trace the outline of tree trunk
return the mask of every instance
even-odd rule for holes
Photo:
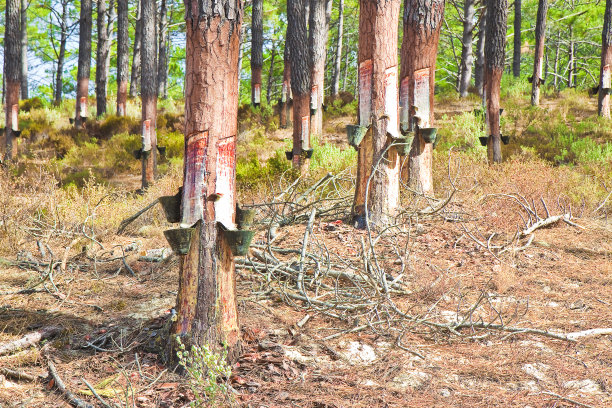
[[[539,106],[540,88],[542,80],[543,62],[544,49],[545,45],[546,23],[548,4],[547,0],[539,0],[535,32],[535,42],[534,65],[532,80],[532,85],[531,102],[532,106]]]
[[[486,115],[488,123],[489,136],[487,145],[488,157],[490,163],[501,163],[502,159],[501,146],[500,119],[500,85],[504,67],[507,24],[507,12],[508,0],[488,0],[487,5],[487,27],[485,53],[485,83],[486,105]]]
[[[141,115],[142,121],[142,189],[147,188],[155,179],[157,167],[157,147],[156,128],[157,106],[157,75],[155,29],[156,23],[156,0],[141,0],[142,35],[141,54],[142,63],[141,70],[141,91],[142,111]]]
[[[514,0],[514,38],[513,61],[513,76],[518,78],[520,75],[521,51],[521,29],[522,17],[521,10],[522,12],[521,0]]]
[[[308,48],[304,46],[308,40],[305,14],[305,7],[308,0],[291,0],[287,5],[288,26],[287,30],[288,36],[287,40],[290,49],[291,83],[293,98],[293,137],[292,160],[293,166],[303,172],[307,171],[309,160],[302,152],[310,147],[310,117],[311,77],[310,73]]]
[[[80,21],[79,48],[77,78],[76,105],[75,125],[77,129],[82,128],[84,118],[88,117],[88,95],[90,75],[91,55],[92,14],[92,0],[81,0]]]
[[[132,62],[132,66],[130,82],[129,97],[134,98],[137,96],[140,83],[141,69],[141,57],[142,35],[142,0],[138,0],[137,18],[135,26]]]
[[[238,94],[238,61],[243,3],[239,0],[219,0],[219,8],[206,7],[203,0],[186,0],[186,96],[185,143],[186,147],[182,204],[182,226],[191,226],[197,222],[188,254],[181,259],[177,303],[177,317],[170,334],[182,337],[182,342],[200,345],[207,344],[218,352],[223,344],[227,346],[229,361],[235,361],[241,350],[240,334],[237,308],[234,260],[228,243],[219,224],[234,230],[235,208],[235,155],[237,128]],[[170,358],[175,361],[175,352],[171,349]]]
[[[128,8],[128,0],[117,0],[118,29],[117,36],[117,116],[126,116],[126,111],[128,82],[129,64],[129,31]]]
[[[459,85],[459,89],[460,97],[467,97],[472,74],[473,58],[472,50],[473,34],[475,23],[475,13],[474,0],[465,0],[464,5],[464,13],[463,28],[462,43],[461,66],[461,73]]]
[[[573,26],[570,24],[569,31],[568,57],[568,70],[567,85],[569,88],[574,87],[574,69],[575,65],[574,61],[575,51],[575,46],[573,38]]]
[[[311,85],[310,107],[311,111],[311,123],[310,121],[311,134],[317,136],[322,134],[322,109],[324,94],[325,63],[327,47],[328,27],[326,13],[328,6],[331,0],[310,0],[309,29],[309,36],[308,40],[310,63]]]
[[[287,28],[287,33],[285,37],[284,58],[283,80],[281,93],[280,116],[280,128],[288,128],[291,124],[290,118],[292,104],[291,81],[290,47],[288,46],[289,30],[289,25]]]
[[[27,53],[28,51],[27,16],[27,10],[29,5],[26,0],[21,0],[21,22],[20,29],[21,51],[21,95],[21,99],[29,99],[28,90],[28,57]]]
[[[376,0],[360,0],[359,27],[359,114],[359,123],[363,126],[371,126],[358,149],[357,181],[353,211],[357,226],[361,227],[366,219],[376,224],[387,224],[396,214],[399,203],[399,177],[400,169],[399,156],[395,147],[390,148],[388,134],[398,137],[398,91],[397,87],[398,69],[397,64],[398,58],[397,43],[400,0],[391,0],[383,2]]]
[[[610,97],[609,93],[611,88],[612,43],[612,0],[606,0],[606,5],[604,17],[604,23],[602,33],[602,44],[601,59],[599,92],[598,99],[598,114],[606,118],[610,118]]]
[[[268,75],[268,79],[266,92],[266,96],[267,104],[270,105],[271,103],[271,95],[273,86],[274,78],[274,66],[277,53],[274,43],[271,51],[270,62],[270,66]]]
[[[263,63],[263,0],[253,0],[252,7],[252,27],[251,70],[251,103],[255,106],[259,106],[261,102],[262,71]]]
[[[20,15],[20,0],[6,0],[5,21],[4,54],[4,76],[6,89],[5,98],[6,103],[5,108],[5,131],[3,147],[5,148],[5,160],[11,161],[16,155],[17,149],[17,144],[14,138],[16,136],[14,132],[18,130],[19,97],[21,87],[20,74],[21,70],[20,57],[21,50]]]
[[[484,73],[485,53],[486,21],[487,23],[486,12],[486,3],[482,9],[480,20],[480,25],[478,38],[477,45],[477,54],[475,70],[475,87],[479,96],[484,96]]]
[[[404,35],[402,44],[401,89],[400,93],[401,121],[403,127],[415,132],[415,136],[409,156],[408,183],[413,190],[429,196],[434,195],[432,164],[433,144],[425,142],[419,129],[424,128],[433,128],[434,122],[434,93],[436,58],[444,10],[444,0],[407,0],[405,4],[404,17]]]
[[[161,0],[160,15],[159,27],[158,32],[159,32],[158,75],[158,96],[162,99],[167,99],[168,83],[168,29],[167,8],[167,4],[166,0]]]
[[[60,25],[61,34],[60,35],[60,44],[57,64],[57,68],[54,97],[54,103],[57,107],[62,103],[63,83],[63,73],[67,40],[67,30],[68,4],[68,0],[63,0],[61,3],[62,7],[62,11]]]
[[[110,39],[108,35],[107,22],[110,22],[107,4],[107,0],[97,0],[97,23],[98,41],[96,53],[96,97],[97,117],[103,116],[106,112],[107,83],[108,81],[107,74],[107,68],[106,63],[110,54]]]
[[[339,0],[339,4],[338,8],[339,12],[338,21],[338,34],[336,42],[336,50],[334,64],[334,68],[332,80],[332,87],[331,96],[337,96],[339,92],[340,75],[341,67],[341,63],[343,43],[344,12],[344,0]]]

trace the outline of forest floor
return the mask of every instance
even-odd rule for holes
[[[577,206],[565,189],[567,172],[538,162],[516,160],[495,171],[453,152],[437,161],[436,179],[438,197],[452,196],[451,200],[406,199],[404,224],[379,233],[355,229],[349,222],[352,179],[350,168],[325,187],[313,190],[303,205],[286,211],[295,221],[278,227],[270,244],[268,227],[260,223],[250,255],[238,260],[237,279],[243,352],[228,381],[234,389],[234,405],[248,407],[612,407],[612,224],[606,215],[610,204]],[[80,230],[39,223],[16,243],[13,257],[0,258],[0,407],[64,407],[70,404],[48,379],[48,361],[52,361],[65,386],[80,399],[102,407],[86,388],[85,379],[111,407],[186,407],[194,396],[186,379],[169,371],[158,354],[160,335],[174,305],[178,279],[178,257],[171,255],[163,260],[151,250],[167,247],[161,231],[168,228],[157,206],[119,235],[115,232],[120,221],[163,193],[172,195],[180,183],[178,174],[166,176],[151,192],[126,208],[118,199],[137,187],[138,176],[114,176],[115,189],[110,201],[105,190],[92,195]],[[259,222],[269,216],[272,198],[285,190],[293,201],[318,180],[313,178],[290,190],[286,180],[273,187],[239,192],[242,202],[269,202],[257,212]],[[2,355],[2,346],[40,328],[58,325],[62,331],[50,340]],[[539,219],[572,213],[517,240],[513,238],[522,217],[529,218],[527,209],[537,211]],[[472,104],[451,101],[437,106],[441,128],[453,117],[471,111]],[[345,148],[343,126],[352,119],[344,116],[325,123],[326,140]],[[261,160],[283,145],[289,130],[277,130],[261,153]],[[303,246],[307,251],[305,290],[299,293],[300,278],[290,273],[299,263]],[[102,232],[86,228],[93,215],[113,217],[112,227]],[[308,241],[304,243],[310,211],[315,206],[322,215],[313,221]],[[34,375],[33,381],[15,378],[7,369]],[[58,213],[79,203],[77,195],[71,203],[56,203]],[[46,200],[43,189],[29,193],[29,200]],[[349,310],[351,295],[364,305]],[[375,272],[387,275],[376,283]],[[333,203],[326,208],[322,197]],[[310,300],[295,298],[306,293]]]

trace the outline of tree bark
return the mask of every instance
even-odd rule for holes
[[[91,53],[92,15],[92,0],[81,0],[80,21],[79,48],[77,80],[76,105],[75,125],[77,129],[82,128],[83,122],[82,118],[88,117],[88,95],[91,64]]]
[[[513,60],[513,76],[518,78],[520,75],[521,51],[521,43],[522,7],[522,0],[514,0],[514,37]]]
[[[14,139],[15,135],[14,131],[18,131],[18,125],[19,97],[21,84],[20,77],[21,70],[20,57],[21,50],[20,17],[20,0],[6,0],[5,19],[4,56],[4,76],[6,87],[5,99],[6,103],[5,108],[5,132],[4,136],[5,160],[11,160],[15,157],[17,150],[17,144]]]
[[[258,106],[261,102],[262,71],[263,63],[263,0],[253,0],[252,7],[252,28],[251,32],[252,36],[251,61],[251,102],[254,106]]]
[[[487,27],[485,53],[485,86],[487,119],[488,123],[489,135],[487,146],[488,156],[490,163],[501,163],[502,159],[501,144],[500,121],[500,85],[504,67],[507,24],[507,12],[508,0],[488,0],[487,5]]]
[[[472,50],[475,13],[474,0],[465,0],[464,5],[464,13],[463,28],[462,43],[461,66],[461,72],[459,86],[460,97],[467,97],[472,74],[473,58]]]
[[[444,11],[444,0],[406,0],[403,20],[404,28],[404,35],[402,45],[402,54],[400,104],[404,126],[416,132],[409,157],[409,165],[407,172],[409,185],[415,191],[430,196],[434,195],[432,165],[433,143],[426,143],[418,130],[420,128],[432,128],[434,124],[434,96],[436,59],[440,32]]]
[[[274,79],[274,69],[277,52],[274,44],[273,43],[273,47],[271,51],[270,60],[270,66],[268,74],[268,79],[267,83],[266,96],[267,104],[270,105],[271,103],[271,97]]]
[[[110,53],[110,40],[107,25],[110,21],[110,18],[106,0],[97,0],[97,26],[98,40],[96,54],[96,104],[97,112],[96,116],[99,117],[106,113],[107,82],[108,82],[107,72],[108,68],[106,64]]]
[[[21,25],[20,23],[21,45],[21,99],[29,99],[28,88],[28,54],[27,56],[28,49],[27,16],[27,12],[29,5],[27,0],[21,0]]]
[[[399,156],[395,147],[390,148],[388,134],[398,137],[398,91],[397,87],[398,69],[398,48],[397,43],[400,0],[379,1],[375,0],[360,0],[359,39],[359,121],[361,126],[372,126],[358,148],[357,182],[352,214],[357,218],[358,226],[368,219],[375,224],[386,224],[396,215],[399,202],[399,177],[400,169]]]
[[[221,222],[228,229],[234,229],[235,209],[235,153],[237,129],[238,94],[238,61],[243,4],[241,0],[220,0],[214,9],[204,0],[186,0],[186,77],[185,160],[182,205],[182,226],[190,226],[197,222],[189,253],[181,259],[177,303],[177,318],[172,327],[171,335],[183,337],[181,342],[200,345],[207,344],[219,352],[223,344],[227,346],[229,361],[235,361],[241,350],[240,334],[237,308],[234,260],[229,246],[219,225]],[[170,358],[176,362],[175,354],[171,349]]]
[[[603,117],[610,118],[610,96],[609,94],[611,86],[612,47],[612,0],[606,0],[606,6],[604,16],[604,23],[602,33],[602,43],[599,90],[598,101],[598,114]]]
[[[336,41],[336,49],[334,63],[334,69],[332,79],[332,87],[331,96],[337,96],[339,92],[340,75],[343,43],[344,14],[344,0],[339,0],[338,11],[339,11],[338,22],[338,35]]]
[[[307,171],[309,160],[301,152],[310,148],[310,117],[311,77],[310,73],[308,48],[304,46],[308,40],[305,14],[305,7],[308,0],[291,0],[287,5],[288,26],[287,30],[288,36],[287,40],[290,49],[291,83],[293,98],[293,137],[292,160],[293,166],[303,172]]]
[[[312,135],[318,136],[322,134],[322,107],[324,95],[324,80],[325,74],[326,48],[328,33],[328,26],[326,13],[328,9],[328,4],[331,4],[331,0],[310,0],[309,29],[309,36],[308,40],[310,63],[311,85],[311,119],[310,126]]]
[[[140,83],[141,69],[141,57],[142,35],[142,0],[138,0],[136,21],[134,35],[134,40],[132,60],[132,65],[130,82],[129,97],[134,98],[137,96]]]
[[[484,96],[484,71],[486,31],[486,1],[484,1],[485,5],[483,6],[480,18],[480,25],[478,38],[477,45],[477,54],[475,70],[475,87],[479,96]]]
[[[161,0],[160,13],[159,30],[158,28],[159,37],[158,70],[158,96],[162,99],[167,99],[168,83],[168,28],[167,5],[167,0]]]
[[[157,164],[157,147],[156,128],[157,106],[157,75],[155,29],[156,23],[156,0],[141,0],[142,35],[141,54],[142,62],[141,71],[142,129],[142,188],[145,189],[153,182],[156,176]]]
[[[68,0],[64,0],[61,2],[62,10],[60,25],[61,34],[60,35],[60,44],[57,65],[57,69],[54,94],[54,104],[57,106],[61,104],[63,91],[63,73],[67,40],[67,34],[68,26],[67,28],[68,8]]]
[[[546,26],[546,22],[548,6],[548,0],[539,0],[536,23],[535,34],[535,42],[534,65],[532,80],[532,85],[531,102],[532,106],[538,106],[539,104],[540,90],[543,67],[543,59],[545,44]]]
[[[291,124],[290,120],[292,103],[291,82],[291,68],[290,47],[288,46],[289,30],[289,25],[286,30],[284,53],[284,57],[283,80],[281,93],[280,116],[280,128],[288,128]]]
[[[117,0],[118,29],[117,36],[117,116],[126,116],[129,64],[129,31],[128,8],[128,0]]]
[[[568,89],[575,86],[574,82],[575,74],[575,45],[573,37],[573,27],[571,24],[569,27],[569,33],[568,56],[568,72],[567,83]]]

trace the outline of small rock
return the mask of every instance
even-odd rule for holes
[[[404,391],[409,388],[416,389],[422,389],[431,378],[431,375],[424,372],[418,371],[405,371],[394,377],[389,387],[398,391]]]
[[[550,368],[547,364],[539,363],[528,364],[522,365],[522,371],[540,381],[546,381],[548,378],[545,372]]]
[[[349,342],[348,349],[344,353],[349,360],[355,364],[367,364],[373,362],[377,357],[375,352],[373,348],[369,345],[360,343],[356,341]]]
[[[597,394],[601,392],[601,386],[596,382],[592,380],[588,379],[582,380],[574,380],[568,381],[563,384],[564,388],[571,389],[583,394]]]
[[[443,388],[439,390],[439,392],[441,396],[447,398],[445,397],[450,397],[452,395],[452,391],[450,389],[446,388]]]

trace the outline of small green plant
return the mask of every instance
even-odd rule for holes
[[[192,345],[190,351],[188,351],[178,335],[176,339],[179,349],[177,352],[179,363],[185,370],[191,390],[194,394],[195,399],[190,405],[195,408],[219,406],[217,403],[220,397],[228,404],[232,404],[232,397],[228,383],[231,372],[231,368],[227,363],[227,348],[225,345],[221,355],[217,354],[206,345],[200,346]]]

